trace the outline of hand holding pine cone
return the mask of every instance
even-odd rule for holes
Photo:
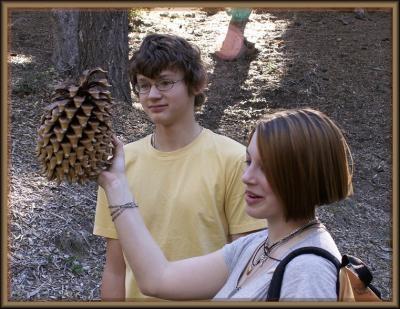
[[[106,89],[111,86],[107,80],[107,72],[99,68],[84,71],[79,79],[79,84],[66,84],[56,87],[52,99],[53,103],[46,107],[45,112],[41,118],[41,125],[38,131],[39,136],[36,149],[36,154],[42,166],[41,173],[50,181],[54,180],[59,184],[66,179],[70,183],[78,182],[82,184],[88,180],[96,180],[99,173],[109,165],[112,154],[112,147],[111,138],[112,134],[111,109],[113,102],[110,91]]]

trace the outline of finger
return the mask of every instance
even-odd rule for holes
[[[117,136],[114,133],[111,137],[111,141],[113,146],[113,156],[120,154],[122,152],[123,154],[123,149],[124,145],[121,140],[119,140]]]
[[[123,148],[123,143],[114,133],[112,136],[112,142],[114,146],[121,148]]]

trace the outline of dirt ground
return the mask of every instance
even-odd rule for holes
[[[392,80],[392,56],[391,11],[368,11],[365,16],[358,16],[352,10],[344,11],[309,10],[305,11],[257,9],[252,12],[245,33],[249,41],[254,42],[259,53],[231,62],[220,61],[213,56],[225,36],[230,17],[223,11],[207,12],[199,9],[175,10],[139,10],[132,21],[130,37],[131,51],[137,47],[143,37],[149,32],[176,33],[186,38],[200,47],[209,72],[209,80],[206,105],[197,115],[202,125],[246,144],[248,132],[260,116],[278,109],[306,106],[318,109],[329,115],[342,127],[353,154],[354,164],[354,195],[342,202],[318,209],[318,215],[330,230],[342,252],[358,256],[368,264],[374,275],[373,283],[380,289],[385,300],[392,300]],[[10,42],[8,55],[11,91],[10,97],[9,236],[8,251],[9,271],[9,301],[39,300],[65,300],[86,301],[99,299],[101,275],[105,258],[105,241],[99,237],[92,235],[96,197],[96,184],[76,185],[50,183],[39,175],[40,167],[34,153],[39,120],[44,108],[49,102],[52,86],[60,77],[51,65],[52,36],[48,11],[26,11],[16,10],[9,17]],[[131,106],[121,102],[113,110],[114,129],[125,144],[151,133],[152,125],[136,103]]]

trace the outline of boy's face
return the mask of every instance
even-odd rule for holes
[[[163,125],[169,126],[182,121],[193,118],[194,110],[194,95],[189,95],[188,88],[184,80],[184,73],[178,70],[163,70],[157,78],[152,79],[140,74],[137,75],[137,84],[140,90],[139,93],[139,99],[142,106],[147,115],[149,116],[153,123]]]

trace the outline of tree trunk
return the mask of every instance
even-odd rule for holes
[[[108,72],[108,77],[109,81],[112,86],[110,90],[114,98],[131,103],[131,93],[128,72],[128,12],[125,10],[83,10],[77,11],[69,10],[58,10],[53,13],[53,18],[55,21],[55,28],[53,62],[61,73],[66,72],[75,77],[87,69],[91,69],[95,67],[100,67]]]
[[[98,66],[108,71],[109,81],[112,86],[111,91],[114,97],[131,103],[130,87],[128,73],[128,12],[125,10],[109,10],[93,11],[81,11],[79,22],[79,48],[80,52],[79,63],[79,71]]]
[[[53,48],[52,61],[58,71],[63,75],[75,76],[79,75],[78,66],[79,61],[78,38],[78,31],[79,11],[71,10],[64,10],[52,9],[51,15],[53,24],[52,28],[53,32]]]

